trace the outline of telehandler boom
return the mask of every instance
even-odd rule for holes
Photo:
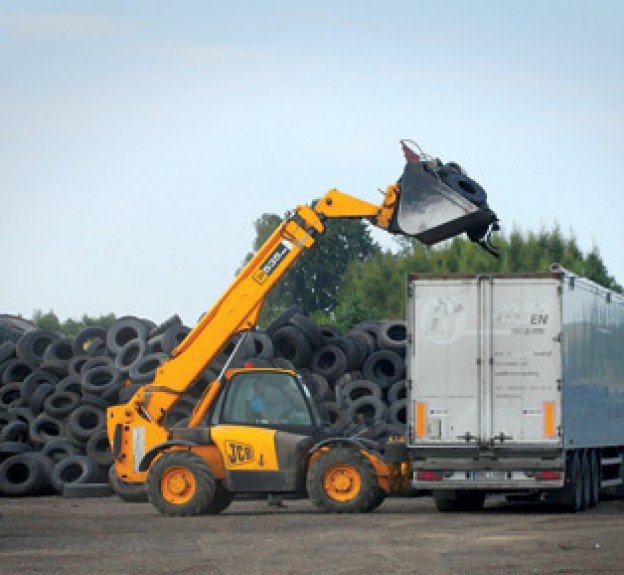
[[[409,464],[398,443],[392,455],[378,453],[356,439],[324,436],[322,422],[308,389],[294,371],[251,367],[224,369],[218,378],[206,387],[191,416],[187,427],[167,427],[166,417],[232,337],[255,328],[266,295],[304,251],[313,247],[325,230],[325,221],[332,218],[360,218],[393,234],[408,235],[429,246],[463,232],[494,254],[490,241],[491,229],[497,230],[497,217],[488,207],[484,190],[455,164],[447,164],[415,152],[403,140],[402,144],[407,163],[398,183],[388,186],[380,206],[331,189],[312,207],[301,205],[280,225],[234,280],[228,289],[161,366],[151,384],[141,387],[127,403],[107,409],[107,430],[115,461],[117,479],[128,484],[144,484],[150,500],[161,513],[169,515],[190,515],[220,512],[228,506],[236,493],[247,492],[308,494],[314,503],[327,511],[360,512],[373,510],[388,493],[399,491],[409,485]],[[270,410],[253,410],[254,396],[262,386],[269,395]]]

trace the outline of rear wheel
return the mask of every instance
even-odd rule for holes
[[[583,510],[583,477],[582,460],[578,452],[573,452],[568,457],[568,462],[566,476],[566,497],[565,506],[567,511],[571,513],[576,513]]]
[[[308,474],[307,482],[308,494],[313,503],[327,512],[350,513],[369,512],[381,503],[375,470],[369,460],[362,454],[354,449],[341,447],[336,447],[321,454],[311,467]]]
[[[600,497],[600,490],[601,478],[600,469],[601,469],[599,456],[597,451],[592,451],[590,456],[591,484],[591,490],[589,502],[589,507],[594,507],[598,505]]]
[[[590,454],[586,452],[581,455],[582,467],[582,510],[586,510],[590,506],[591,494],[591,487],[592,489],[591,480],[592,476],[591,469]]]
[[[213,500],[207,511],[208,514],[216,514],[220,513],[230,505],[236,495],[223,486],[221,482],[216,482]]]
[[[170,451],[159,457],[151,468],[147,478],[146,487],[148,498],[161,514],[175,516],[184,516],[205,514],[209,513],[214,500],[215,492],[215,481],[211,469],[205,460],[199,456],[189,451]]]

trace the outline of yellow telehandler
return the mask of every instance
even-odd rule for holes
[[[307,496],[318,506],[328,512],[366,512],[375,509],[388,494],[401,492],[411,485],[411,467],[405,442],[392,442],[382,454],[357,437],[334,437],[326,435],[319,412],[305,383],[295,372],[286,369],[228,366],[205,389],[197,403],[186,427],[167,427],[166,417],[216,356],[239,333],[239,344],[256,325],[266,295],[304,251],[313,247],[325,231],[325,221],[331,218],[362,218],[391,233],[413,237],[428,246],[464,232],[490,252],[495,253],[490,241],[492,230],[498,229],[496,214],[488,207],[485,191],[455,163],[444,164],[401,141],[407,164],[398,183],[388,186],[382,204],[376,205],[331,189],[312,207],[300,204],[273,233],[220,298],[157,371],[153,382],[140,388],[126,404],[110,407],[107,412],[107,432],[115,460],[114,472],[119,480],[130,485],[144,484],[150,501],[164,515],[216,514],[225,509],[237,493],[293,494]]]

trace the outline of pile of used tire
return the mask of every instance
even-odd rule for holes
[[[68,495],[97,494],[80,488],[91,485],[105,493],[109,481],[114,491],[124,498],[135,499],[136,494],[124,487],[114,475],[113,459],[105,429],[105,411],[108,406],[126,402],[140,386],[152,381],[156,370],[191,330],[176,316],[159,325],[147,320],[127,315],[119,319],[109,328],[87,327],[71,340],[58,333],[36,329],[23,324],[0,340],[0,495],[13,496],[59,493]],[[318,325],[299,308],[293,306],[264,330],[258,330],[230,341],[168,415],[167,426],[184,425],[206,385],[215,378],[227,363],[234,366],[249,362],[258,367],[276,366],[296,369],[304,377],[324,416],[330,433],[356,436],[381,448],[388,436],[404,434],[405,412],[404,356],[406,339],[405,323],[401,321],[363,322],[345,335],[332,325]]]

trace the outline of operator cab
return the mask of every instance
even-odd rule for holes
[[[212,425],[220,424],[264,427],[307,435],[318,435],[322,424],[318,409],[308,388],[299,376],[288,370],[254,368],[230,370],[227,375],[225,389],[218,401],[212,416]]]

